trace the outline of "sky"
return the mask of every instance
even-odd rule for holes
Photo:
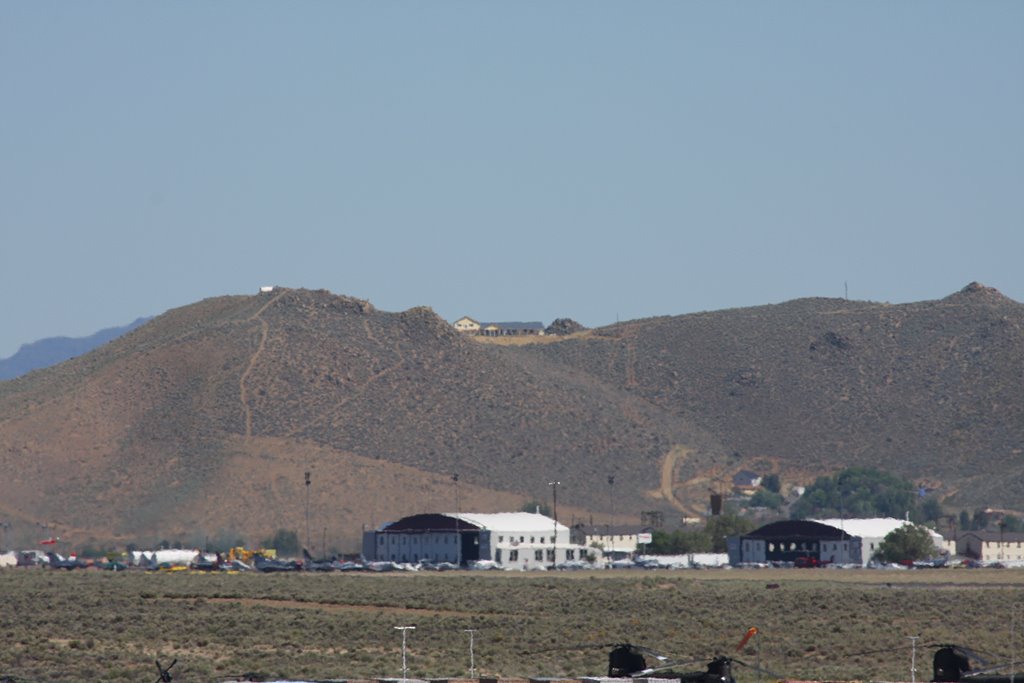
[[[0,358],[12,355],[22,343],[57,335],[81,336],[213,296],[255,293],[263,284],[325,290],[366,299],[385,312],[427,305],[447,320],[542,321],[568,316],[586,325],[825,296],[899,303],[941,298],[976,280],[1024,302],[1024,2],[702,2],[691,1],[359,2],[38,2],[7,0],[0,7]]]

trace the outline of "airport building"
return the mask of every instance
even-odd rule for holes
[[[544,515],[524,512],[501,513],[427,513],[414,515],[384,524],[376,530],[364,532],[363,555],[367,561],[388,561],[402,563],[432,562],[465,565],[480,561],[490,561],[504,568],[533,569],[583,560],[596,551],[571,541],[569,528]]]

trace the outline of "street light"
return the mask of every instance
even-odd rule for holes
[[[475,678],[474,646],[474,634],[478,629],[462,629],[469,634],[469,645],[470,661],[469,678]]]
[[[553,515],[554,521],[553,525],[552,550],[552,569],[556,569],[557,557],[557,490],[560,483],[559,481],[554,481],[547,484],[552,487],[553,493]]]
[[[311,475],[310,471],[305,471],[305,489],[306,493],[305,500],[305,511],[306,533],[306,547],[308,550],[311,546],[310,541],[309,503],[311,479]]]
[[[911,673],[911,683],[916,683],[916,642],[920,636],[909,636],[912,646]]]
[[[454,486],[456,509],[456,565],[461,567],[462,559],[461,551],[462,539],[461,526],[460,522],[461,510],[458,484],[459,480],[459,473],[453,473],[452,479]]]
[[[613,552],[613,547],[611,529],[614,523],[614,489],[615,475],[609,475],[607,479],[609,486],[610,514],[609,523],[606,530],[608,537],[608,542],[609,552]]]
[[[405,681],[408,679],[407,671],[408,673],[406,653],[406,642],[407,632],[416,628],[413,624],[409,626],[398,626],[393,628],[402,632],[402,680]]]

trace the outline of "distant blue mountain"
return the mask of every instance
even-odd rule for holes
[[[51,366],[88,352],[146,323],[150,318],[138,319],[126,326],[103,329],[90,336],[78,338],[60,337],[52,337],[22,345],[16,353],[7,359],[0,359],[0,380],[7,380],[15,378],[34,370]]]

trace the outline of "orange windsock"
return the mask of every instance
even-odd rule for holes
[[[755,627],[751,627],[746,633],[740,642],[736,649],[736,652],[740,652],[742,649],[752,637],[758,633],[758,629]]]

